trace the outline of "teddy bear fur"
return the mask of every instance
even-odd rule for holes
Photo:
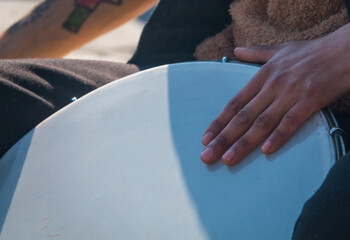
[[[195,58],[199,60],[208,60],[221,59],[225,56],[232,60],[236,60],[233,51],[235,47],[245,47],[261,45],[272,45],[290,41],[309,40],[322,37],[338,29],[348,23],[346,6],[343,0],[236,0],[230,6],[229,12],[232,18],[232,23],[221,32],[212,37],[205,39],[197,48],[194,54]],[[331,106],[336,115],[350,115],[350,96],[346,96]]]

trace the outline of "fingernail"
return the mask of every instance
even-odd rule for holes
[[[236,52],[237,51],[241,51],[247,48],[241,47],[237,47],[233,50]]]
[[[202,152],[201,157],[201,159],[205,162],[209,162],[213,156],[214,154],[214,153],[212,148],[207,148]]]
[[[223,155],[222,159],[224,162],[229,163],[233,161],[235,157],[235,152],[233,150],[229,150]]]
[[[215,135],[211,132],[208,132],[203,136],[202,141],[203,145],[206,146],[213,140],[214,136]]]
[[[267,141],[267,142],[263,144],[262,149],[261,147],[262,152],[267,153],[269,153],[271,151],[272,147],[272,145],[270,141]]]

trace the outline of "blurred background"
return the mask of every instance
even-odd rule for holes
[[[148,19],[152,10],[151,11],[142,16],[138,19],[133,20],[109,33],[104,35],[99,38],[66,56],[66,58],[81,59],[91,59],[124,62],[128,61],[131,57],[136,48],[141,32],[145,23]],[[37,0],[0,0],[0,31],[1,33],[23,16],[41,1]]]

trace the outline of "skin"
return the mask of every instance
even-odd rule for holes
[[[157,3],[159,0],[124,0],[117,4],[112,4],[111,1],[85,0],[46,0],[40,2],[36,7],[25,16],[14,24],[0,35],[0,58],[4,59],[23,58],[60,58],[72,51],[100,36],[120,26],[130,20],[141,15]],[[72,13],[76,10],[78,5],[89,6],[90,12],[86,18],[84,18],[81,27],[75,31],[70,30],[65,24],[70,17]]]
[[[234,97],[228,103],[220,114],[210,125],[203,135],[202,142],[206,147],[201,156],[202,161],[207,164],[213,163],[220,159],[227,165],[234,165],[243,160],[245,156],[262,143],[261,151],[265,154],[270,154],[278,150],[301,126],[312,114],[327,106],[346,94],[350,92],[350,23],[321,39],[285,43],[274,46],[261,46],[249,48],[235,48],[235,55],[239,60],[256,63],[265,63],[257,73],[243,89]]]

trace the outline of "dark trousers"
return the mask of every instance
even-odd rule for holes
[[[350,239],[350,153],[349,153],[336,163],[329,173],[325,181],[319,189],[305,204],[294,229],[293,240],[346,240]]]
[[[140,70],[136,65],[96,61],[68,60],[38,59],[30,59],[28,60],[0,60],[0,110],[1,114],[0,135],[0,157],[4,154],[12,145],[44,119],[71,102],[73,97],[79,97],[105,84]],[[336,163],[321,187],[310,200],[306,203],[296,224],[293,239],[297,240],[350,239],[350,154]]]
[[[29,131],[46,118],[71,102],[73,97],[78,98],[103,85],[120,78],[139,71],[137,65],[97,61],[70,60],[54,59],[28,59],[26,60],[0,60],[0,116],[1,120],[0,125],[0,157],[15,143]]]

